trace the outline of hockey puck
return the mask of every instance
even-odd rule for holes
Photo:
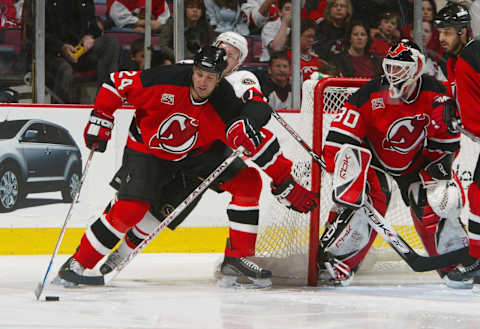
[[[60,297],[58,296],[46,296],[45,299],[47,301],[59,301],[60,299]]]

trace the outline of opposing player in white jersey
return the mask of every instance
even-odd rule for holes
[[[383,61],[385,76],[378,76],[364,85],[345,102],[342,112],[332,121],[322,154],[328,173],[341,172],[342,166],[352,166],[337,160],[340,152],[346,145],[372,153],[371,164],[362,170],[366,180],[366,200],[384,217],[392,196],[391,179],[396,181],[404,201],[409,208],[416,230],[430,256],[467,248],[467,236],[459,217],[463,199],[462,190],[451,169],[454,156],[460,145],[460,134],[450,134],[438,128],[432,118],[436,112],[443,113],[443,109],[452,101],[447,95],[447,88],[432,77],[421,73],[426,62],[417,45],[407,39],[391,47]],[[336,200],[338,206],[331,211],[325,232],[320,239],[319,266],[321,280],[331,284],[348,285],[376,238],[376,232],[368,225],[367,212],[362,208],[355,209],[352,204]],[[452,267],[438,270],[442,278]],[[344,184],[343,194],[350,190]]]
[[[261,129],[263,140],[250,159],[272,179],[272,193],[279,196],[282,192],[290,195],[287,201],[278,199],[292,209],[302,212],[308,212],[318,205],[315,194],[296,183],[290,173],[292,162],[283,156],[278,142],[273,133],[266,129]],[[117,266],[132,252],[134,248],[142,242],[176,206],[182,202],[191,191],[199,184],[199,180],[186,180],[182,176],[169,186],[164,198],[152,206],[150,210],[140,222],[128,231],[120,246],[110,255],[100,269],[102,274],[106,274],[112,271]],[[226,50],[228,66],[223,72],[223,77],[233,86],[236,96],[246,101],[252,101],[265,102],[258,80],[252,72],[238,69],[245,59],[248,53],[248,45],[246,39],[238,33],[232,32],[224,32],[217,37],[214,45]],[[254,213],[258,214],[258,209],[252,209],[252,214],[245,213],[243,220],[243,230],[248,230],[250,236],[255,236],[258,228],[258,218],[254,221],[248,218],[254,218]],[[174,230],[188,215],[194,208],[200,199],[199,197],[167,227]],[[223,263],[221,269],[222,274],[229,276],[243,276],[250,271],[246,264],[244,272]],[[277,182],[282,182],[281,186],[277,186]],[[292,189],[290,193],[284,191]],[[229,248],[227,240],[227,249]]]
[[[461,124],[464,130],[470,134],[480,138],[480,40],[472,39],[470,32],[470,16],[467,8],[459,4],[449,3],[439,11],[434,22],[439,32],[439,40],[445,52],[449,54],[447,65],[448,81],[451,87],[451,91],[457,102],[458,112],[454,110],[450,113],[445,113],[444,117],[449,128],[455,131],[455,126]],[[473,180],[468,189],[468,198],[469,204],[468,223],[471,263],[459,267],[447,274],[451,285],[459,282],[472,283],[473,278],[480,285],[480,158],[477,158],[475,168]]]

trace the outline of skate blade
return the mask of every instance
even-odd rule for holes
[[[76,283],[67,281],[61,278],[57,275],[51,282],[51,284],[59,286],[62,286],[66,288],[76,287],[79,285]]]
[[[473,279],[461,281],[454,281],[447,278],[449,277],[446,276],[443,278],[445,282],[447,287],[454,289],[472,289],[473,287]]]
[[[228,276],[224,275],[217,283],[218,286],[224,288],[230,288],[235,287],[233,288],[252,289],[262,289],[271,287],[272,283],[270,279],[264,279],[248,278],[248,280],[252,282],[247,282],[247,280],[238,282],[239,277],[233,276]]]

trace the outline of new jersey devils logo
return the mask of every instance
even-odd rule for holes
[[[404,154],[409,152],[425,139],[427,133],[426,129],[430,122],[429,116],[422,114],[418,114],[412,117],[401,118],[393,123],[388,130],[387,135],[382,144],[385,149],[391,149]]]
[[[152,136],[149,142],[150,148],[157,149],[163,149],[173,153],[184,153],[194,146],[198,136],[199,121],[182,113],[175,113],[161,123],[156,134]]]

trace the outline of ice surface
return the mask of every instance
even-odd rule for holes
[[[50,256],[0,256],[1,275],[0,290],[0,328],[18,329],[22,328],[85,328],[89,329],[124,328],[169,328],[176,329],[209,328],[236,329],[302,328],[397,329],[476,329],[480,327],[479,321],[480,297],[467,290],[453,290],[446,287],[434,274],[420,274],[404,271],[397,275],[368,273],[357,277],[353,285],[347,288],[323,288],[275,286],[266,290],[228,289],[216,287],[213,271],[223,255],[217,254],[141,254],[134,259],[109,287],[88,287],[66,288],[48,285],[43,293],[41,302],[36,300],[33,291],[37,283],[42,279]],[[67,256],[59,255],[49,280],[50,282]],[[60,302],[47,302],[43,299],[47,295],[60,296]]]

